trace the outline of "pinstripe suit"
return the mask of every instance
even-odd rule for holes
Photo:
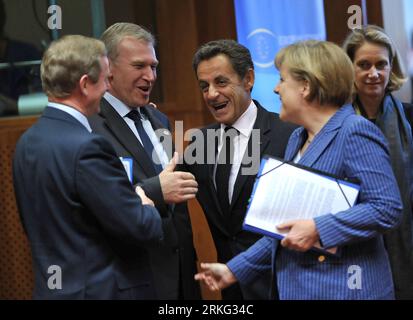
[[[395,179],[390,165],[386,141],[379,129],[367,120],[355,115],[351,105],[346,105],[341,108],[327,123],[317,135],[300,160],[300,164],[343,177],[355,178],[360,181],[361,188],[357,205],[347,210],[334,215],[329,214],[315,218],[315,223],[324,247],[339,247],[337,256],[327,256],[320,258],[320,254],[313,251],[302,253],[281,247],[278,241],[265,237],[227,264],[241,283],[248,283],[260,274],[260,270],[270,263],[275,271],[280,299],[393,299],[394,293],[390,268],[381,235],[385,231],[396,226],[399,221],[401,210],[401,200]],[[299,128],[294,131],[289,141],[286,152],[286,160],[292,160],[303,144],[306,136],[303,128]],[[352,283],[352,265],[361,270],[361,289],[349,289],[348,282]]]

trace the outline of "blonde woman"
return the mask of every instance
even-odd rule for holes
[[[357,179],[360,183],[360,194],[357,204],[350,209],[334,214],[328,214],[312,219],[290,221],[278,227],[290,230],[282,242],[265,237],[226,264],[202,264],[203,271],[195,277],[205,282],[212,289],[220,289],[236,281],[246,284],[253,282],[265,268],[272,268],[280,299],[394,299],[394,293],[390,267],[381,235],[398,224],[401,210],[400,196],[391,167],[385,138],[376,126],[362,117],[357,115],[351,105],[347,104],[351,97],[354,76],[351,61],[337,45],[327,42],[313,40],[295,43],[284,48],[276,55],[275,63],[280,72],[281,79],[275,90],[282,102],[281,119],[302,126],[293,132],[288,144],[285,159],[345,178]],[[311,249],[319,241],[325,248],[338,247],[337,256],[321,255]],[[353,282],[351,276],[355,269],[361,274],[357,282]]]
[[[363,115],[378,127],[386,137],[389,144],[390,160],[400,191],[403,204],[403,213],[401,223],[398,227],[384,235],[384,240],[391,264],[396,297],[398,299],[413,299],[413,226],[412,203],[412,186],[413,162],[411,129],[405,113],[412,109],[403,104],[392,95],[392,91],[397,91],[403,84],[407,80],[402,71],[399,55],[392,41],[382,28],[373,25],[369,25],[352,31],[346,39],[343,48],[353,62],[355,73],[355,91],[353,106],[357,113]]]

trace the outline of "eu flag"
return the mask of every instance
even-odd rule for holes
[[[323,0],[234,0],[237,33],[239,42],[250,49],[254,63],[256,79],[252,94],[253,98],[257,100],[270,111],[279,112],[280,108],[280,99],[272,92],[279,80],[279,76],[277,71],[274,66],[274,58],[279,49],[298,40],[312,39],[325,40],[326,36],[324,16]]]

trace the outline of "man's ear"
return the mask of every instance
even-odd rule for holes
[[[80,91],[83,95],[87,96],[89,87],[89,80],[90,82],[89,76],[85,74],[85,75],[82,76],[79,81],[79,85]]]
[[[244,78],[244,86],[247,91],[250,91],[253,86],[254,86],[255,78],[255,74],[253,69],[251,67],[247,72]]]
[[[114,67],[114,63],[109,59],[108,60],[109,66],[108,70],[108,74],[107,78],[109,83],[111,83],[113,79],[113,75],[112,68]]]

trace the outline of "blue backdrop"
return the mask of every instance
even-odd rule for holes
[[[278,96],[273,93],[273,89],[278,82],[279,76],[277,71],[274,66],[274,58],[279,49],[298,40],[311,39],[326,40],[326,35],[324,17],[323,0],[234,0],[238,41],[250,49],[254,63],[256,78],[252,96],[270,111],[279,112],[280,108],[280,102]]]

